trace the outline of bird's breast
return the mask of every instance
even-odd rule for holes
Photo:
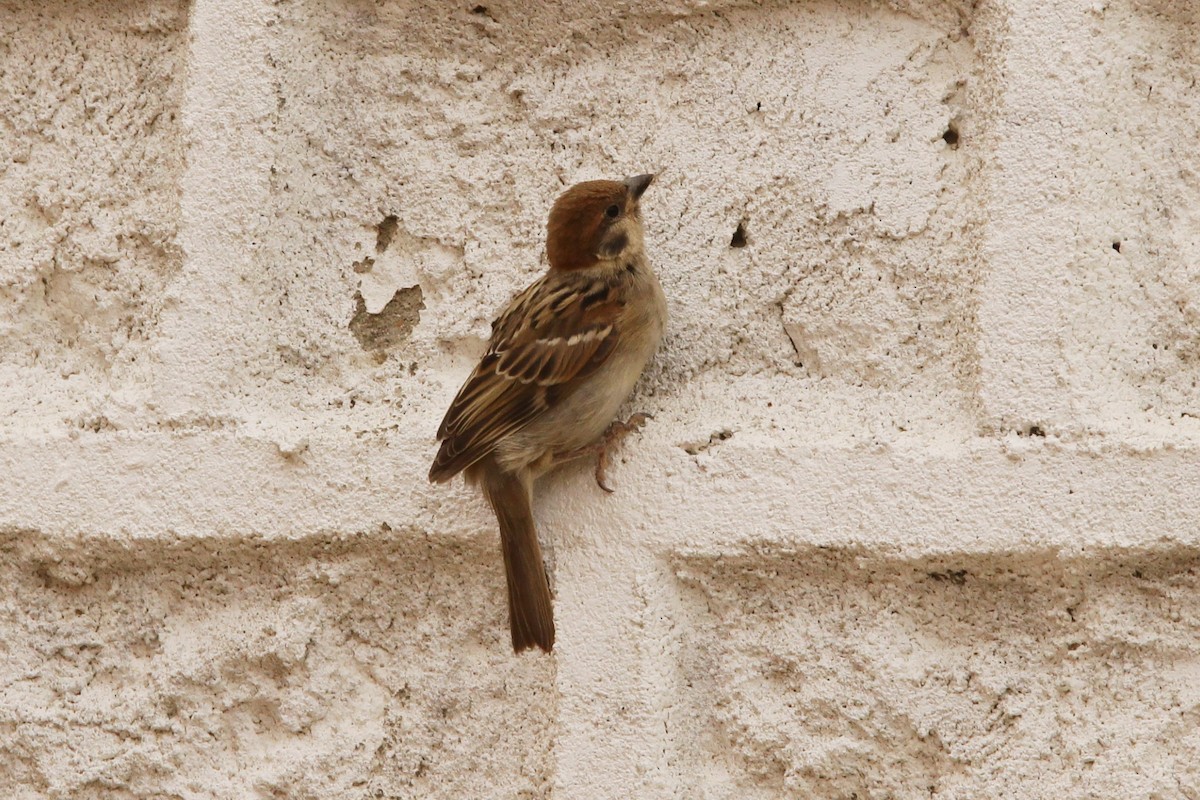
[[[514,465],[538,462],[548,453],[558,453],[582,448],[596,441],[614,420],[619,409],[627,399],[658,346],[666,323],[666,303],[657,280],[647,266],[631,274],[634,301],[627,304],[615,325],[621,340],[602,365],[585,379],[557,404],[499,446],[501,459]]]

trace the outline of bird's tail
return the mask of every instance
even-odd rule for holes
[[[482,489],[497,517],[506,572],[512,642],[515,653],[536,646],[547,652],[551,651],[555,636],[552,601],[531,509],[530,486],[518,476],[495,469],[486,469],[481,476]]]

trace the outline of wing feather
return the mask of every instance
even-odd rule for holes
[[[502,439],[520,430],[569,393],[571,382],[588,375],[605,362],[619,338],[618,317],[626,303],[621,282],[570,274],[550,273],[519,294],[493,323],[490,347],[449,407],[437,434],[442,444],[430,472],[430,481],[445,481],[492,451]]]

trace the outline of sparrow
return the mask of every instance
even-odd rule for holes
[[[620,181],[598,180],[576,184],[563,193],[552,206],[547,223],[547,272],[508,303],[493,323],[489,347],[452,402],[437,432],[440,448],[429,472],[429,481],[441,484],[462,471],[468,483],[478,486],[497,517],[507,581],[509,617],[513,649],[517,653],[535,646],[550,653],[555,636],[551,595],[531,508],[533,481],[556,465],[590,454],[597,454],[596,481],[605,491],[604,471],[608,446],[648,418],[637,414],[626,423],[612,422],[658,346],[667,320],[666,298],[645,254],[640,200],[655,176],[646,173]]]

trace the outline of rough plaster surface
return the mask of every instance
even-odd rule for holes
[[[0,4],[0,690],[0,796],[20,798],[894,797],[1200,797],[1200,537],[1197,263],[1200,238],[1200,10],[1185,0],[607,3],[57,0]],[[631,404],[656,416],[613,465],[614,497],[597,492],[584,465],[547,479],[537,505],[556,591],[559,643],[553,658],[508,653],[495,523],[469,490],[424,483],[439,415],[482,348],[494,310],[543,269],[543,216],[556,193],[577,179],[657,171],[644,213],[672,319],[666,342]]]
[[[549,752],[535,744],[554,720],[553,663],[522,663],[504,656],[504,617],[492,600],[503,579],[485,568],[493,553],[484,543],[378,530],[369,549],[356,545],[364,536],[305,538],[269,545],[244,539],[166,537],[139,543],[87,540],[66,547],[33,534],[7,536],[0,561],[6,596],[0,609],[5,671],[0,777],[7,797],[190,797],[485,796],[498,781],[513,793],[543,793],[552,770]],[[487,577],[465,586],[459,573],[485,573]],[[458,644],[452,654],[442,648],[447,635]]]
[[[693,631],[680,648],[680,710],[705,722],[681,736],[681,757],[695,765],[685,792],[712,797],[952,797],[977,795],[1024,797],[1187,797],[1200,785],[1200,562],[1191,548],[1149,554],[1116,551],[1106,558],[1062,558],[1055,552],[896,561],[874,557],[865,549],[754,550],[736,558],[683,558],[676,573],[697,591],[688,604]]]
[[[172,280],[178,273],[184,256],[176,240],[180,220],[178,183],[184,163],[179,114],[183,85],[186,6],[181,2],[10,3],[0,3],[0,303],[0,416],[20,430],[94,425],[98,404],[130,402],[146,387],[145,363]]]

